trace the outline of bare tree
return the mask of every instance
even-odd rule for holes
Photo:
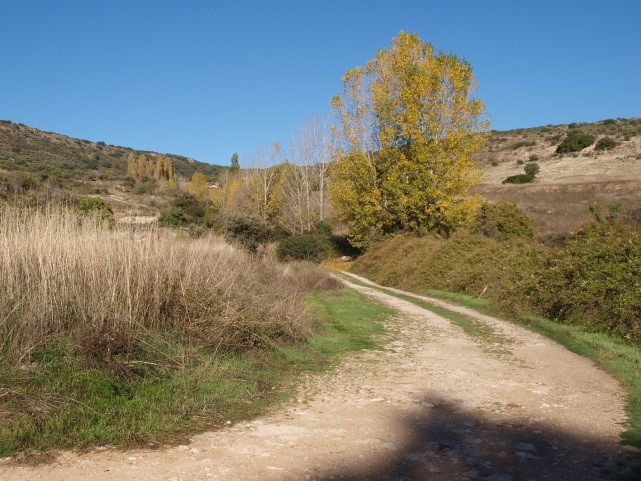
[[[285,226],[300,233],[312,230],[316,223],[325,219],[327,210],[328,174],[331,152],[329,131],[327,122],[319,115],[315,115],[304,123],[293,139],[290,148],[290,161],[283,182],[283,206],[281,220]]]

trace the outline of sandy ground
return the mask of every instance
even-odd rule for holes
[[[412,304],[368,288],[353,287],[397,309],[399,315],[389,321],[385,351],[365,351],[347,358],[336,371],[320,375],[311,375],[303,381],[297,399],[267,416],[194,437],[189,445],[153,450],[120,451],[109,447],[82,454],[63,452],[50,464],[35,466],[20,465],[10,460],[0,461],[0,479],[4,481],[29,480],[175,480],[317,480],[324,479],[383,480],[482,480],[491,481],[544,480],[602,480],[615,469],[615,460],[625,449],[618,443],[624,420],[624,394],[617,382],[585,359],[540,336],[499,320],[479,315],[507,340],[499,345],[491,345],[468,337],[459,327],[444,319]]]

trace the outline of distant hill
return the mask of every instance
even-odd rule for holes
[[[0,120],[0,170],[26,172],[37,174],[42,178],[51,181],[82,180],[86,181],[99,180],[124,180],[126,176],[126,157],[131,151],[136,155],[143,153],[150,155],[159,155],[159,153],[138,150],[127,147],[108,145],[103,142],[93,142],[44,131],[21,124],[17,124],[7,120]],[[162,154],[171,158],[174,168],[179,175],[188,179],[196,171],[203,172],[211,182],[216,180],[219,174],[225,167],[201,162],[177,154]]]
[[[624,214],[641,204],[641,118],[626,119],[608,119],[592,123],[575,123],[502,131],[492,131],[488,147],[477,158],[483,169],[483,180],[477,191],[483,198],[492,199],[507,196],[516,199],[519,205],[534,221],[537,232],[544,239],[575,231],[583,224],[591,219],[589,203],[599,202],[605,212],[609,205],[619,204]],[[574,131],[594,136],[594,143],[577,151],[559,154],[556,149]],[[540,171],[533,183],[516,185],[502,184],[506,177],[523,173],[526,165],[533,162],[539,163]]]

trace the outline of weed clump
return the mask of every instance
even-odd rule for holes
[[[91,218],[80,218],[66,210],[24,210],[4,206],[0,211],[0,282],[0,318],[5,319],[0,328],[0,349],[5,359],[20,359],[57,335],[68,337],[96,351],[92,357],[105,359],[118,353],[126,357],[133,352],[147,333],[157,331],[172,332],[189,342],[233,350],[246,349],[271,338],[284,336],[295,338],[307,331],[307,320],[301,313],[298,297],[301,290],[292,275],[285,275],[281,267],[265,259],[256,259],[216,238],[204,237],[196,240],[167,238],[158,233],[144,235],[104,230]]]
[[[536,141],[519,141],[512,145],[511,148],[513,150],[517,150],[523,147],[531,147],[536,145]]]
[[[277,346],[302,346],[315,325],[305,310],[303,296],[311,291],[336,287],[337,282],[317,267],[301,264],[286,266],[247,253],[213,237],[178,238],[152,231],[144,234],[107,229],[96,216],[79,216],[75,211],[55,208],[22,208],[0,206],[0,409],[4,417],[0,427],[0,457],[24,448],[76,447],[94,443],[132,444],[158,439],[169,433],[243,417],[256,411],[271,388],[275,375],[265,363],[275,363]]]

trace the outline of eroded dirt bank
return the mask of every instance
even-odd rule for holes
[[[347,359],[336,371],[306,378],[295,401],[265,417],[194,437],[190,445],[163,449],[124,451],[101,449],[85,454],[61,453],[53,463],[37,466],[21,466],[6,460],[0,463],[1,481],[27,480],[227,480],[382,479],[515,481],[520,480],[604,480],[616,470],[616,458],[623,449],[618,441],[624,420],[624,394],[616,381],[583,358],[542,337],[499,320],[483,317],[500,337],[500,342],[470,338],[456,325],[420,307],[369,288],[355,285],[351,286],[398,309],[398,316],[388,323],[387,350],[363,352]]]

